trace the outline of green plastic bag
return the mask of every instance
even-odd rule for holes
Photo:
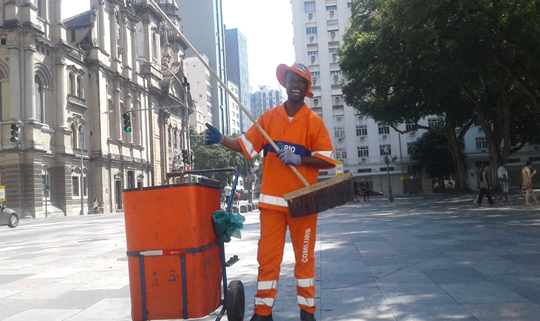
[[[243,222],[245,221],[245,217],[238,213],[233,213],[222,211],[217,211],[213,213],[213,223],[216,235],[219,239],[222,235],[225,243],[231,242],[231,237],[235,237],[241,239],[241,233],[240,231],[243,227]]]

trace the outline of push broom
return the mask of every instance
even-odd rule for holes
[[[307,187],[282,195],[288,204],[290,212],[292,217],[301,217],[321,212],[344,204],[354,199],[353,176],[350,172],[325,181],[310,185],[293,165],[288,165],[292,170]],[[223,82],[187,39],[179,29],[172,23],[168,17],[154,1],[147,1],[160,15],[168,24],[171,29],[175,31],[176,35],[180,38],[195,55],[221,86],[238,105],[277,152],[279,148],[264,130],[251,115],[231,90]]]

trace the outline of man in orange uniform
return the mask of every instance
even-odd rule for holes
[[[283,64],[279,65],[276,72],[278,80],[286,89],[288,98],[285,103],[264,113],[257,121],[279,148],[278,152],[272,147],[256,127],[252,126],[244,135],[235,139],[224,137],[218,129],[207,124],[204,141],[205,145],[219,143],[234,151],[243,152],[249,160],[260,152],[264,150],[263,168],[261,192],[259,201],[261,228],[258,250],[259,273],[254,313],[251,321],[272,321],[272,310],[277,292],[280,270],[284,249],[287,226],[289,227],[296,262],[294,272],[297,288],[297,299],[300,310],[300,321],[315,321],[315,274],[314,251],[316,236],[317,214],[292,219],[283,195],[305,186],[287,165],[293,165],[311,185],[317,182],[319,169],[327,169],[335,167],[334,152],[330,137],[323,121],[304,102],[305,97],[313,97],[311,90],[311,75],[307,67],[299,62],[290,67]]]

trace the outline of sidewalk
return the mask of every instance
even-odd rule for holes
[[[320,214],[316,250],[317,269],[316,320],[321,321],[402,320],[436,320],[529,321],[540,320],[540,206],[527,207],[522,205],[474,207],[471,196],[397,197],[391,204],[385,196],[371,198],[371,202],[351,203]],[[122,214],[104,214],[112,223],[96,221],[95,228],[59,235],[55,238],[35,236],[37,246],[8,242],[0,250],[0,320],[13,321],[131,321]],[[226,259],[236,254],[241,259],[228,269],[228,280],[242,280],[246,293],[246,321],[252,316],[257,271],[256,250],[259,228],[257,211],[247,213],[241,240],[234,239],[226,247]],[[273,316],[275,321],[300,320],[293,275],[294,259],[291,243],[287,243]],[[46,228],[54,228],[65,223],[50,221]],[[210,321],[216,318],[214,314],[198,320]],[[68,223],[80,222],[76,217]],[[19,228],[26,226],[23,219]]]

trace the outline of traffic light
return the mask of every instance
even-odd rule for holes
[[[49,193],[50,191],[50,186],[48,185],[46,185],[46,192]]]
[[[123,114],[124,124],[124,131],[129,133],[130,132],[132,131],[131,122],[131,118],[130,114],[126,112],[126,113]]]
[[[18,124],[12,124],[11,127],[11,136],[10,141],[14,143],[20,142],[19,141],[19,132],[20,128]]]
[[[184,163],[187,163],[188,161],[188,154],[187,150],[182,150],[182,159]]]

